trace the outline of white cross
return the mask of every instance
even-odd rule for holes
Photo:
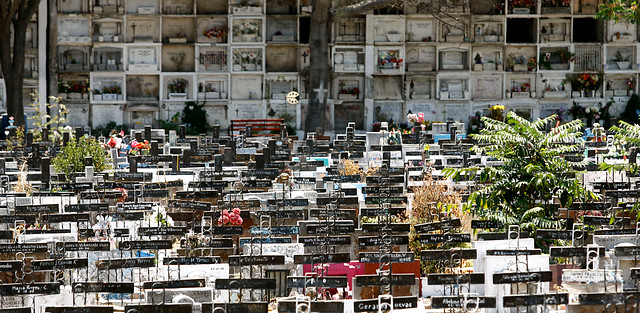
[[[324,101],[324,95],[328,90],[324,88],[324,81],[321,81],[319,88],[313,89],[317,94],[317,100],[321,103],[325,102]]]

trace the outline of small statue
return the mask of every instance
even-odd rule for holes
[[[479,53],[477,53],[474,59],[475,60],[475,64],[483,64],[482,62],[482,58]]]

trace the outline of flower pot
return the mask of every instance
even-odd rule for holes
[[[526,98],[530,97],[530,93],[528,92],[512,92],[512,98]]]
[[[185,99],[187,98],[187,94],[185,93],[169,93],[168,96],[169,99],[172,100],[176,100]]]
[[[482,70],[489,71],[495,71],[496,69],[496,64],[494,63],[486,63],[488,64],[483,64],[484,69]]]
[[[245,64],[243,67],[245,72],[246,71],[254,71],[258,70],[255,68],[257,68],[256,64]]]
[[[449,98],[449,92],[447,91],[440,91],[440,99],[443,100],[448,100]]]
[[[59,93],[58,96],[59,97],[64,100],[67,99],[67,93]]]
[[[187,42],[187,38],[169,38],[169,43],[185,43]]]
[[[80,99],[82,98],[82,94],[77,92],[72,92],[67,94],[67,99]]]
[[[93,100],[96,101],[102,101],[102,94],[94,94],[93,96]]]
[[[512,11],[513,14],[530,14],[530,8],[513,8]]]
[[[343,100],[354,100],[358,98],[358,95],[352,94],[339,94],[338,97],[338,99]]]
[[[613,93],[614,96],[627,96],[627,90],[614,90]]]
[[[528,69],[526,64],[515,64],[513,68],[515,72],[516,71],[527,71],[527,69]]]
[[[208,99],[219,99],[220,97],[218,92],[205,92],[205,98]]]
[[[625,70],[629,69],[631,62],[627,61],[620,61],[616,62],[617,65],[620,70]]]
[[[571,95],[573,99],[574,98],[578,98],[582,96],[580,95],[583,94],[579,91],[572,91]]]
[[[545,91],[543,97],[546,98],[566,98],[566,91]]]
[[[102,100],[105,101],[117,101],[118,99],[118,94],[103,94],[102,96]]]
[[[473,70],[476,71],[482,71],[484,69],[483,64],[474,64],[473,66]]]

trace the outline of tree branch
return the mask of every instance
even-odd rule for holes
[[[362,1],[349,5],[343,7],[339,7],[334,9],[334,13],[348,15],[353,15],[365,13],[366,11],[373,10],[394,5],[401,3],[401,0],[365,0],[367,1]]]

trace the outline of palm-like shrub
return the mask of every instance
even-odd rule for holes
[[[505,225],[519,225],[523,229],[532,231],[538,228],[562,228],[564,221],[554,218],[555,208],[553,204],[556,197],[562,206],[570,205],[573,201],[595,198],[595,194],[586,190],[576,176],[577,171],[573,168],[587,165],[585,161],[577,162],[568,161],[563,158],[565,154],[582,151],[582,121],[576,120],[556,126],[547,131],[556,121],[555,115],[532,122],[522,118],[513,112],[509,112],[505,122],[483,117],[485,128],[478,133],[470,136],[479,142],[473,149],[477,152],[484,153],[503,162],[502,166],[477,169],[445,169],[445,174],[450,178],[465,174],[474,177],[479,174],[480,189],[472,193],[463,208],[482,219],[499,221]]]
[[[619,147],[634,147],[630,153],[637,153],[636,149],[640,144],[640,125],[636,124],[632,124],[621,120],[618,126],[612,126],[609,130],[615,133],[614,146]],[[625,171],[633,176],[637,176],[640,169],[637,163],[610,164],[602,162],[599,167],[600,170],[611,171]],[[635,204],[636,209],[640,208],[640,202]]]

